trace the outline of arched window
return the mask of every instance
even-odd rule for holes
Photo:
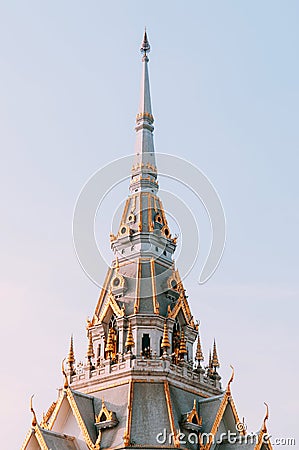
[[[109,322],[108,329],[106,344],[106,353],[105,358],[111,357],[112,362],[117,362],[118,353],[119,349],[119,332],[115,315],[113,313]]]

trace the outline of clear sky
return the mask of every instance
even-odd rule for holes
[[[275,437],[297,437],[298,444],[298,302],[299,292],[298,269],[298,198],[299,6],[297,1],[167,1],[53,1],[49,2],[0,1],[0,71],[1,211],[1,358],[1,440],[3,448],[19,449],[30,424],[29,397],[34,392],[38,418],[56,397],[56,389],[62,382],[60,367],[68,348],[70,333],[74,333],[76,354],[83,358],[86,350],[85,319],[93,314],[99,289],[89,281],[78,264],[73,247],[71,229],[73,209],[80,189],[93,172],[113,159],[132,153],[134,146],[134,121],[137,110],[141,64],[139,50],[143,29],[147,25],[151,45],[150,70],[157,150],[185,158],[198,166],[211,179],[223,202],[227,220],[227,245],[220,267],[208,283],[200,287],[193,272],[185,283],[194,315],[201,320],[201,334],[206,357],[215,335],[218,345],[223,383],[229,378],[229,363],[237,370],[232,392],[240,415],[245,417],[250,432],[260,427],[264,413],[264,400],[270,405],[269,429]],[[124,191],[98,220],[99,230],[128,192]],[[204,210],[193,204],[194,211],[205,230]],[[103,239],[108,247],[108,229]]]

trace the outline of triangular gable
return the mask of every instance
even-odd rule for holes
[[[194,322],[192,316],[190,312],[189,306],[187,301],[183,294],[181,293],[179,298],[174,307],[172,310],[169,307],[168,313],[168,317],[174,319],[178,316],[179,312],[182,311],[183,316],[187,324],[195,328]]]
[[[213,442],[217,441],[221,433],[230,431],[239,435],[245,434],[242,432],[238,432],[236,425],[240,423],[236,408],[231,395],[230,389],[227,389],[225,393],[221,395],[202,400],[199,402],[200,414],[203,418],[202,441],[202,446],[204,450],[210,450]]]
[[[111,308],[113,313],[118,317],[123,317],[124,315],[124,310],[120,308],[117,302],[114,297],[114,296],[111,292],[108,294],[108,298],[104,307],[98,320],[100,323],[104,322],[104,320],[106,316],[109,309],[110,308]]]
[[[105,299],[105,294],[107,294],[108,290],[108,285],[112,277],[113,271],[112,267],[111,269],[110,267],[107,272],[103,287],[102,288],[98,302],[96,306],[95,311],[91,324],[91,326],[95,325],[98,320],[99,315],[104,301]]]
[[[97,442],[96,441],[98,433],[94,424],[95,422],[95,415],[93,397],[76,391],[71,391],[72,396],[69,396],[69,401],[72,397],[76,404],[76,406],[81,417],[87,430],[89,435],[93,442]]]
[[[74,437],[63,434],[56,433],[52,431],[46,430],[37,425],[32,427],[26,438],[21,450],[79,450]]]
[[[21,450],[40,450],[41,448],[38,442],[33,428],[31,428],[27,434],[24,442],[21,448]]]
[[[95,448],[97,441],[97,433],[94,425],[95,417],[93,406],[93,397],[73,391],[69,388],[63,389],[63,391],[57,402],[57,404],[53,412],[50,420],[48,424],[48,429],[58,433],[64,433],[75,436],[79,439],[84,440],[88,448],[91,449]]]

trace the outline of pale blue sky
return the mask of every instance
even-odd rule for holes
[[[240,416],[245,416],[250,431],[259,428],[264,414],[264,400],[270,404],[269,430],[277,437],[296,437],[298,410],[298,238],[298,126],[299,78],[298,39],[299,4],[295,1],[173,1],[131,2],[77,1],[0,1],[0,118],[2,207],[1,236],[1,295],[2,301],[1,352],[2,356],[1,407],[2,444],[18,449],[30,424],[29,397],[35,392],[38,417],[56,398],[56,389],[61,383],[60,367],[72,331],[75,336],[75,347],[80,357],[85,353],[84,330],[86,317],[92,314],[99,291],[83,273],[76,259],[72,244],[71,225],[74,204],[82,185],[93,172],[111,160],[134,151],[134,120],[137,109],[140,71],[139,47],[144,25],[147,25],[151,45],[150,70],[157,151],[178,155],[197,165],[212,181],[222,199],[227,219],[227,245],[219,270],[206,285],[198,287],[194,273],[185,283],[194,315],[201,320],[203,342],[206,356],[213,337],[217,339],[224,383],[230,374],[229,363],[237,368],[233,392]],[[194,204],[194,210],[207,232],[202,209]],[[108,219],[122,198],[116,198],[104,220]]]

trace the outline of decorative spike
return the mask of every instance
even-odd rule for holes
[[[131,350],[135,345],[132,330],[131,322],[129,322],[127,336],[125,344],[126,350],[127,348],[127,352],[131,352]]]
[[[34,394],[33,394],[30,399],[30,411],[31,411],[33,415],[32,422],[32,427],[35,427],[37,425],[37,421],[36,414],[33,407],[33,400]]]
[[[212,357],[211,350],[209,350],[209,362],[207,368],[207,375],[210,376],[212,375],[213,371],[212,361]]]
[[[185,358],[183,357],[187,354],[186,341],[184,331],[182,329],[180,339],[179,354],[181,358]]]
[[[195,358],[198,362],[199,367],[201,362],[202,361],[204,360],[203,352],[202,351],[200,337],[199,333],[198,332],[197,345],[197,346]]]
[[[93,342],[92,338],[92,334],[90,331],[88,336],[89,338],[88,348],[86,356],[90,361],[92,357],[93,359],[95,355],[94,356]]]
[[[267,403],[265,401],[264,404],[266,407],[266,413],[263,421],[262,432],[267,433],[267,427],[266,423],[269,417],[269,408]]]
[[[110,328],[108,334],[107,341],[105,349],[106,352],[111,356],[111,355],[114,350],[113,336],[112,332],[112,328]]]
[[[161,344],[161,348],[163,349],[164,353],[167,353],[167,349],[170,348],[170,343],[169,339],[167,323],[165,319],[164,325],[163,336]]]
[[[230,366],[232,370],[232,373],[227,385],[227,389],[226,389],[229,394],[230,392],[230,386],[234,379],[235,371],[234,372],[234,368],[231,364]]]
[[[220,365],[218,358],[216,344],[216,342],[214,338],[213,351],[212,362],[212,366],[215,370],[215,372],[217,368],[221,366]]]
[[[75,357],[74,354],[73,339],[73,335],[71,335],[70,344],[69,352],[68,355],[67,360],[68,368],[71,374],[73,374],[74,370]]]

